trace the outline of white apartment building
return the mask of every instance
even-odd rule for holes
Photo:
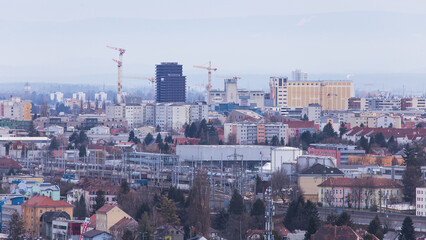
[[[50,97],[51,101],[53,101],[60,102],[60,103],[64,102],[64,94],[61,92],[53,92],[55,93],[50,93]]]
[[[125,111],[124,115],[127,122],[129,128],[136,128],[142,126],[143,122],[143,106],[141,105],[126,105],[125,107]]]
[[[106,102],[107,98],[107,93],[103,92],[97,92],[99,93],[95,93],[95,101],[97,100],[99,102]]]
[[[309,121],[313,121],[318,120],[321,116],[321,109],[322,109],[321,105],[317,104],[308,104],[310,105],[305,107],[302,109],[302,113],[301,116],[303,117],[306,115],[307,116]]]
[[[208,120],[208,116],[209,112],[208,109],[208,105],[204,102],[198,102],[190,104],[189,113],[189,121],[188,123],[196,122],[200,122],[204,119]]]
[[[113,104],[115,105],[110,105],[106,107],[106,118],[109,119],[118,119],[125,118],[125,105],[119,105]]]
[[[76,99],[81,101],[85,101],[86,99],[86,94],[83,92],[76,92],[78,93],[73,93],[72,96],[73,99]]]
[[[15,120],[24,120],[28,121],[32,120],[32,118],[31,114],[32,108],[31,101],[27,100],[22,100],[21,98],[17,97],[11,97],[10,100],[0,100],[0,118],[9,118]]]
[[[416,188],[416,216],[425,216],[426,218],[426,187],[422,187],[420,188]]]
[[[225,142],[229,142],[231,136],[235,137],[236,144],[247,144],[264,143],[267,139],[269,143],[272,140],[273,136],[277,136],[280,141],[282,137],[286,144],[288,140],[288,125],[280,123],[265,123],[267,124],[259,123],[224,123],[224,138]]]

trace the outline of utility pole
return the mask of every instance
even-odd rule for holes
[[[265,240],[273,240],[274,238],[272,231],[273,229],[273,223],[272,218],[274,213],[274,209],[272,197],[272,187],[270,186],[266,189],[265,194],[266,207],[265,210]]]

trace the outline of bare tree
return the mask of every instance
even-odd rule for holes
[[[194,179],[193,185],[190,192],[189,199],[189,206],[188,221],[191,225],[196,227],[196,229],[205,235],[208,234],[209,229],[210,225],[210,186],[207,181],[208,177],[205,172],[198,172]]]
[[[286,173],[285,171],[274,171],[276,172],[272,173],[271,180],[271,184],[273,192],[274,195],[278,196],[283,200],[281,201],[285,202],[286,198],[289,198],[289,196],[294,195],[298,189],[296,185],[291,183],[290,178]]]

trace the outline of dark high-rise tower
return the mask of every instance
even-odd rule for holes
[[[186,76],[182,76],[182,66],[175,62],[163,62],[159,65],[156,65],[156,102],[185,102],[186,98]]]

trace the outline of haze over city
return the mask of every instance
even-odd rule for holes
[[[376,90],[399,90],[402,78],[407,91],[424,91],[426,87],[415,85],[426,78],[426,67],[420,59],[426,59],[426,3],[422,1],[353,1],[349,2],[335,1],[218,1],[207,3],[200,1],[127,1],[119,3],[115,1],[75,1],[67,3],[54,1],[20,1],[0,3],[0,30],[2,34],[0,45],[3,56],[0,60],[0,81],[5,82],[37,82],[82,83],[114,85],[116,80],[115,65],[110,59],[116,55],[104,47],[108,45],[123,47],[127,50],[123,67],[123,74],[150,77],[154,75],[155,65],[163,61],[177,61],[182,64],[189,84],[206,84],[205,73],[191,66],[204,64],[211,60],[218,69],[216,76],[243,76],[240,86],[250,89],[259,88],[267,89],[269,76],[289,76],[296,67],[308,73],[309,79],[352,79],[359,89],[369,89],[364,84],[373,83]],[[222,79],[213,77],[213,88],[222,87]],[[150,84],[127,79],[127,86]]]

